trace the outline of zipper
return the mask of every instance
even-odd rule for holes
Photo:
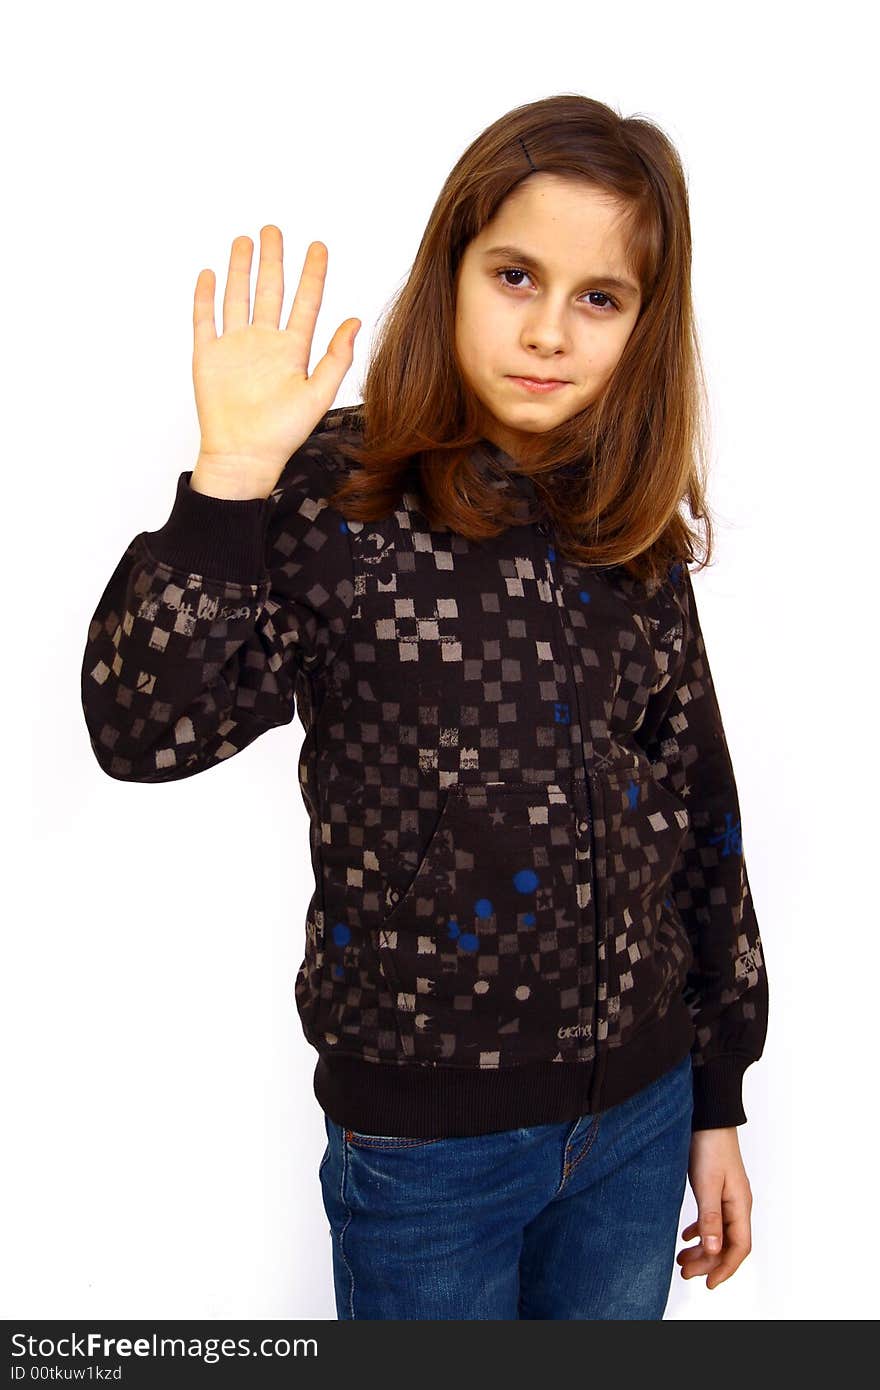
[[[596,859],[593,798],[589,770],[583,757],[583,732],[581,738],[581,761],[583,768],[587,807],[587,827],[590,837],[590,861],[591,891],[594,915],[594,1010],[592,1023],[594,1046],[593,1072],[588,1103],[589,1112],[594,1114],[598,1111],[605,1072],[607,1048],[600,1048],[598,1033],[600,968],[600,930],[599,903],[596,874]],[[582,730],[583,724],[573,663],[571,658],[564,617],[554,591],[552,595],[552,606],[556,612],[572,691],[572,700]],[[552,554],[543,556],[549,568],[554,589],[558,587],[562,592],[562,585],[557,585],[554,567],[555,559],[555,537],[548,523],[540,521],[535,525],[538,532],[553,543]]]

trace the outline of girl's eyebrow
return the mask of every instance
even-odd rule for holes
[[[542,273],[546,270],[539,259],[530,253],[516,247],[508,245],[491,247],[483,253],[487,257],[499,255],[518,260]],[[608,274],[596,274],[582,277],[584,281],[589,283],[613,288],[623,293],[628,293],[636,296],[640,294],[639,288],[629,280]]]

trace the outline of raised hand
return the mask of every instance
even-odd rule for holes
[[[282,233],[272,223],[261,229],[260,260],[251,321],[250,314],[250,276],[254,243],[244,235],[233,240],[223,304],[223,333],[218,337],[215,325],[215,276],[211,269],[199,272],[194,299],[193,381],[201,435],[200,454],[190,482],[193,489],[217,496],[243,499],[269,495],[288,461],[331,407],[353,359],[354,340],[362,322],[357,318],[346,319],[336,330],[323,357],[309,376],[309,359],[326,276],[328,249],[321,241],[310,242],[286,327],[279,327],[284,290]]]

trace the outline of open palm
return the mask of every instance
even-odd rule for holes
[[[193,321],[194,334],[193,379],[201,436],[199,470],[253,482],[255,487],[268,494],[289,459],[332,405],[353,359],[354,341],[362,321],[348,318],[335,331],[326,352],[309,376],[309,364],[315,327],[323,296],[328,256],[327,247],[321,241],[311,241],[285,329],[279,328],[284,289],[282,233],[272,224],[262,227],[260,257],[252,318],[250,314],[250,276],[254,243],[245,235],[233,240],[223,304],[223,332],[218,337],[215,325],[215,278],[212,270],[201,270],[195,289]]]

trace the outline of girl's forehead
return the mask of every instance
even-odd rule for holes
[[[498,247],[506,253],[516,250],[527,255],[536,263],[560,250],[589,257],[600,255],[605,259],[621,256],[627,244],[622,204],[605,194],[598,198],[592,191],[580,189],[573,196],[547,194],[513,202],[513,193],[473,238],[466,248],[473,254],[485,254]]]

